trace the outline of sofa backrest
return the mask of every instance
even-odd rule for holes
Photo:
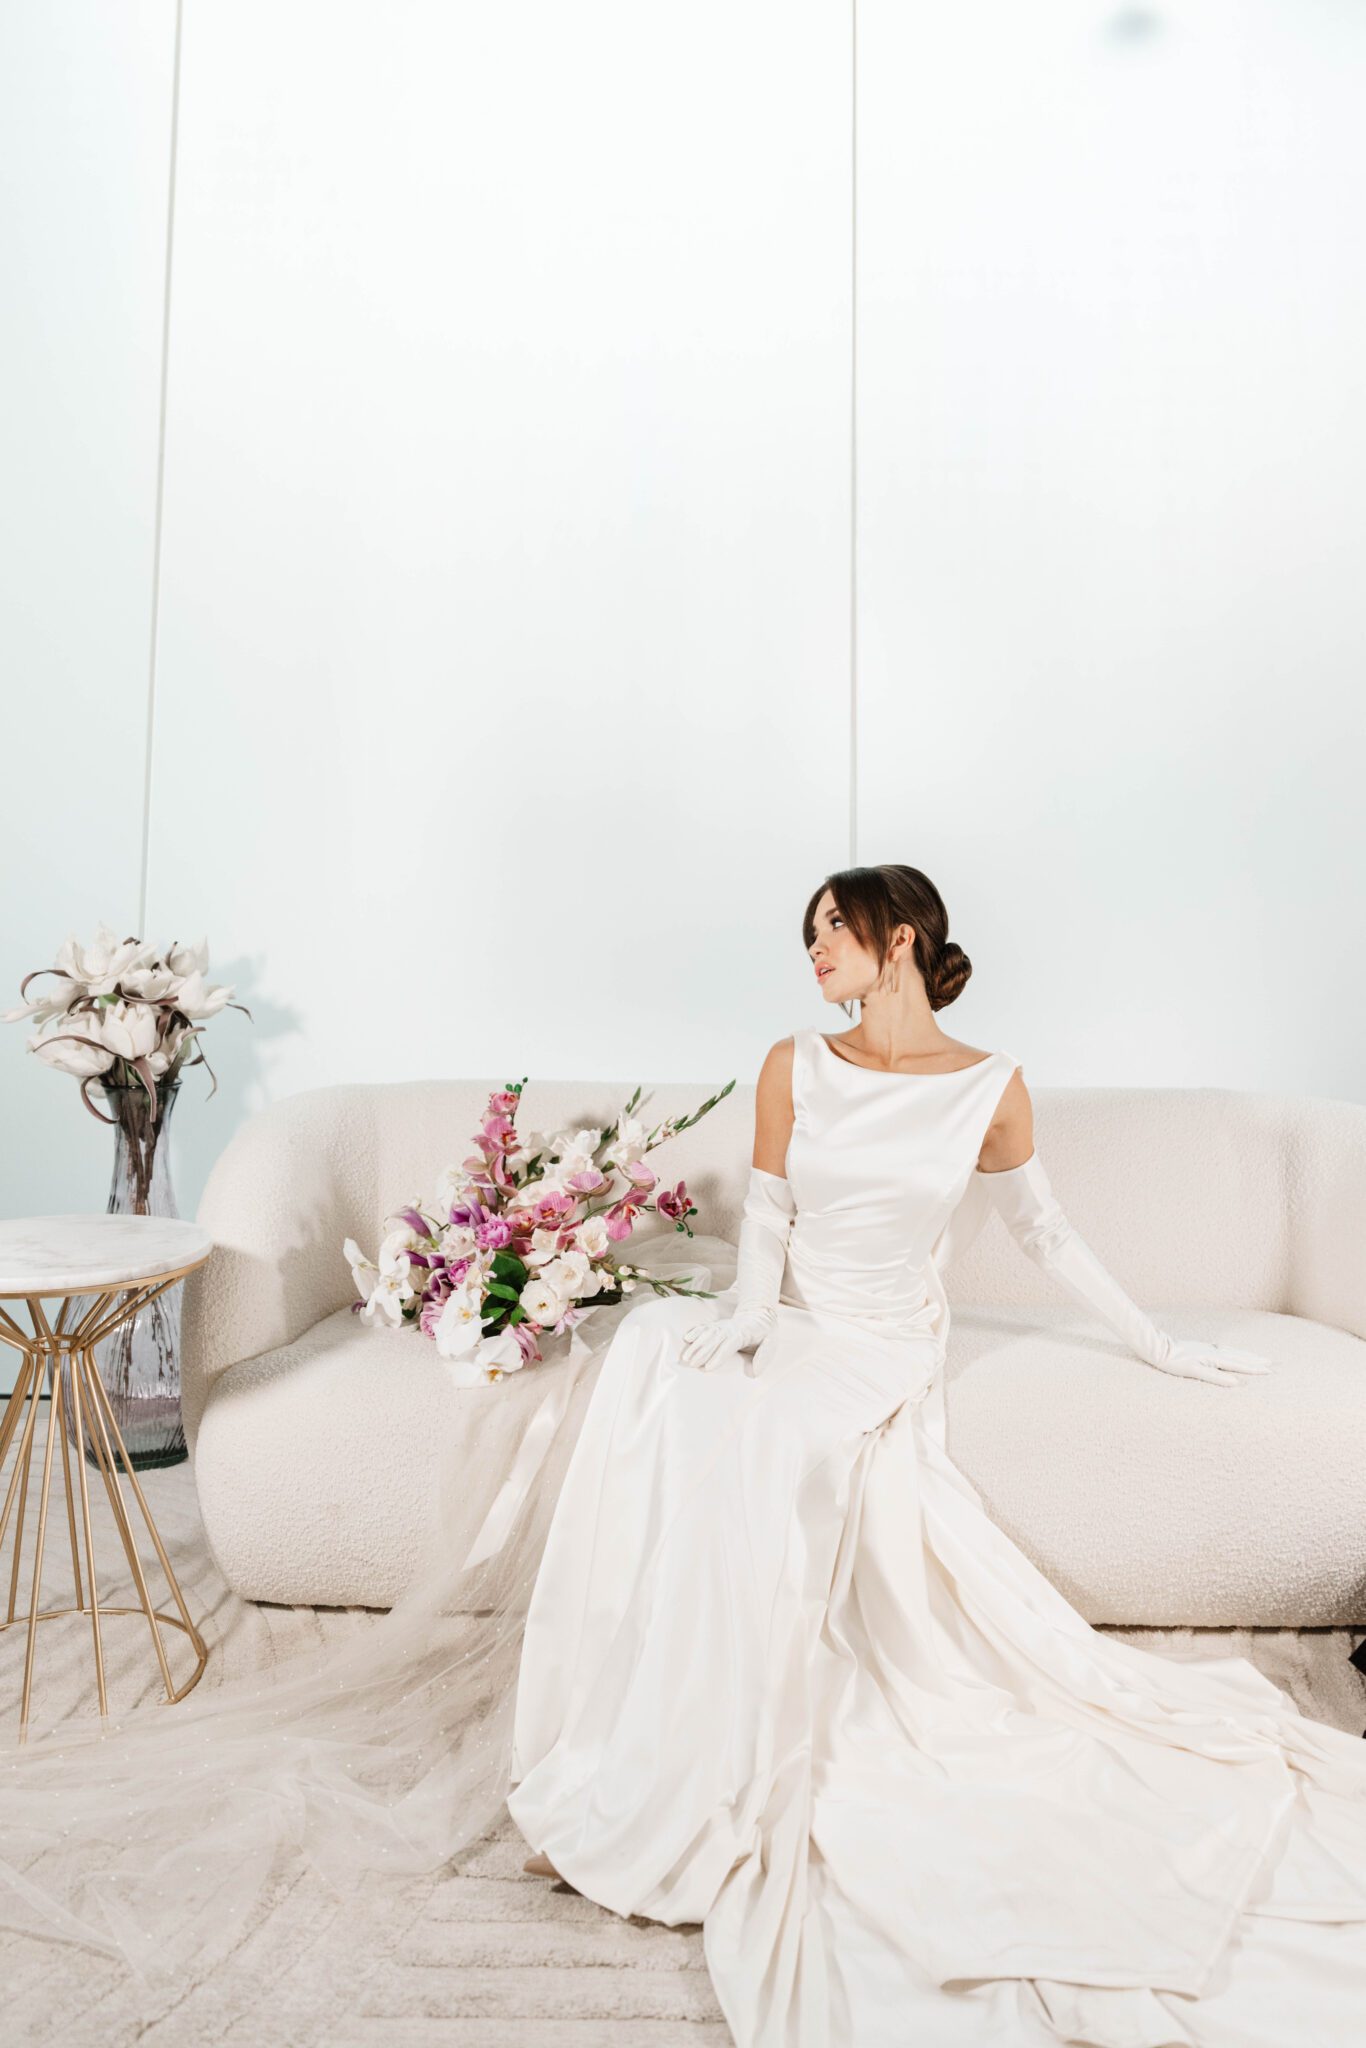
[[[1117,1278],[1142,1303],[1226,1305],[1313,1314],[1351,1329],[1364,1320],[1358,1244],[1366,1185],[1366,1108],[1350,1103],[1215,1089],[1040,1088],[1034,1089],[1036,1149],[1065,1212]],[[197,1215],[219,1249],[185,1290],[184,1359],[188,1408],[194,1411],[198,1380],[292,1338],[355,1297],[341,1245],[351,1235],[373,1256],[385,1216],[409,1201],[430,1202],[439,1171],[464,1157],[499,1079],[353,1084],[307,1091],[270,1105],[239,1130],[212,1169]],[[752,1157],[754,1086],[738,1086],[698,1124],[650,1154],[650,1162],[670,1185],[683,1178],[700,1210],[695,1229],[735,1240]],[[950,1301],[1006,1304],[1057,1298],[1057,1292],[990,1216],[979,1237],[945,1277]],[[529,1081],[518,1121],[523,1131],[602,1126],[625,1104],[633,1082]],[[650,1124],[693,1111],[717,1084],[672,1082],[650,1086],[638,1113]],[[674,1228],[651,1219],[631,1242],[639,1249],[658,1228],[678,1242]]]

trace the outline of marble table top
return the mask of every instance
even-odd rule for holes
[[[214,1244],[209,1233],[188,1220],[105,1212],[52,1215],[0,1220],[0,1297],[59,1295],[104,1289],[153,1278],[203,1261]]]

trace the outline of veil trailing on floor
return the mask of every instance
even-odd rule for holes
[[[268,1903],[281,1873],[304,1866],[342,1892],[368,1871],[406,1875],[436,1870],[498,1822],[510,1781],[512,1721],[524,1618],[564,1472],[598,1365],[637,1292],[623,1303],[601,1306],[561,1337],[543,1340],[545,1386],[491,1505],[468,1485],[467,1452],[454,1442],[442,1462],[434,1550],[393,1608],[329,1647],[304,1650],[264,1673],[198,1689],[176,1706],[154,1699],[102,1724],[93,1710],[56,1726],[0,1729],[0,1925],[29,1936],[83,1945],[122,1960],[134,1974],[148,2019],[172,2001],[191,1970],[201,1974],[229,1952]],[[736,1247],[725,1239],[698,1234],[639,1241],[634,1252],[656,1277],[692,1276],[698,1289],[727,1289],[735,1277]],[[496,1402],[497,1384],[469,1395]]]

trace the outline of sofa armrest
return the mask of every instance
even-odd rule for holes
[[[219,1374],[242,1360],[293,1342],[315,1323],[355,1299],[355,1287],[341,1248],[348,1234],[369,1240],[381,1208],[375,1089],[365,1083],[309,1091],[277,1101],[249,1119],[234,1135],[209,1174],[196,1219],[215,1239],[210,1259],[186,1280],[182,1320],[182,1413],[191,1452],[210,1385]]]
[[[1300,1102],[1286,1141],[1286,1180],[1291,1234],[1292,1309],[1295,1314],[1366,1339],[1366,1107],[1352,1102],[1311,1097]]]

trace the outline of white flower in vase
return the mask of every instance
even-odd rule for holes
[[[201,971],[197,969],[183,980],[176,995],[176,1008],[193,1021],[208,1019],[218,1014],[228,1002],[233,991],[230,986],[206,984]]]
[[[105,1074],[114,1063],[115,1051],[105,1043],[99,1013],[91,1011],[69,1017],[63,1014],[53,1018],[27,1041],[28,1049],[55,1069],[85,1079]]]
[[[120,1002],[102,1008],[99,1014],[104,1041],[110,1051],[131,1063],[151,1054],[156,1048],[160,1034],[160,1017],[158,1011],[141,1002]]]

